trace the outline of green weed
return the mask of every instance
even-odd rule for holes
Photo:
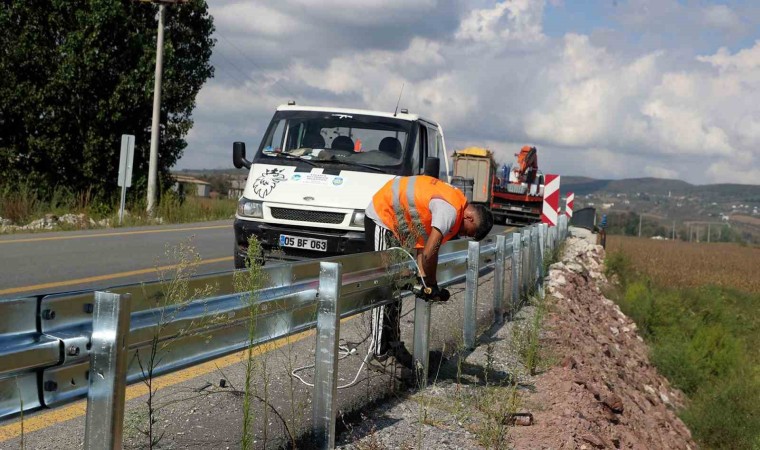
[[[755,313],[760,306],[760,294],[715,286],[707,286],[683,288],[658,286],[637,273],[624,254],[612,253],[607,262],[607,272],[618,276],[622,283],[619,289],[612,295],[624,312],[633,318],[652,349],[652,361],[669,380],[689,397],[688,405],[680,414],[685,423],[689,426],[696,440],[706,448],[760,448],[760,375],[760,349],[756,346],[760,339],[760,317]]]

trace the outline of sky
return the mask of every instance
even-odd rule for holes
[[[403,84],[402,108],[437,121],[443,127],[449,152],[469,146],[489,147],[501,161],[511,161],[521,146],[528,144],[538,147],[539,165],[544,172],[604,178],[656,177],[682,179],[695,184],[722,183],[760,184],[760,1],[644,0],[257,0],[211,0],[209,9],[215,20],[217,42],[212,59],[216,75],[201,89],[193,116],[195,123],[187,138],[188,145],[177,169],[231,168],[232,142],[245,141],[251,153],[257,146],[276,107],[293,99],[300,105],[328,106],[393,111]]]

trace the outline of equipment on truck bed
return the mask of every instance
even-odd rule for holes
[[[518,162],[512,166],[511,170],[502,170],[508,174],[508,179],[502,178],[495,186],[494,190],[492,210],[494,214],[505,218],[505,224],[526,225],[540,222],[544,190],[544,176],[538,169],[537,148],[530,146],[524,146],[519,153],[515,154]]]
[[[453,173],[452,184],[465,192],[470,202],[483,204],[490,208],[495,218],[505,224],[524,225],[540,222],[541,209],[543,200],[544,182],[543,174],[538,170],[537,149],[531,146],[524,146],[516,156],[517,162],[511,166],[505,164],[497,175],[497,167],[491,151],[481,147],[470,147],[453,153]]]

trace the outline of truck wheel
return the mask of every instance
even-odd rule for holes
[[[235,269],[246,269],[246,260],[247,258],[239,256],[237,252],[237,248],[235,248],[234,259],[234,265]]]
[[[248,258],[244,256],[239,256],[237,250],[237,246],[235,246],[233,251],[234,251],[233,258],[234,256],[234,265],[235,269],[246,269],[247,267]],[[263,251],[255,260],[254,263],[260,266],[264,265],[266,261]]]

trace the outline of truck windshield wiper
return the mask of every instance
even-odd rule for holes
[[[273,154],[267,154],[267,156],[278,158],[283,158],[288,159],[295,160],[306,163],[309,165],[316,167],[320,167],[315,163],[309,160],[304,159],[301,157],[297,156],[289,155],[285,153],[275,153]]]
[[[386,173],[386,170],[381,169],[377,167],[372,166],[355,162],[338,159],[334,156],[325,162],[334,163],[348,165],[370,169],[382,173]]]

